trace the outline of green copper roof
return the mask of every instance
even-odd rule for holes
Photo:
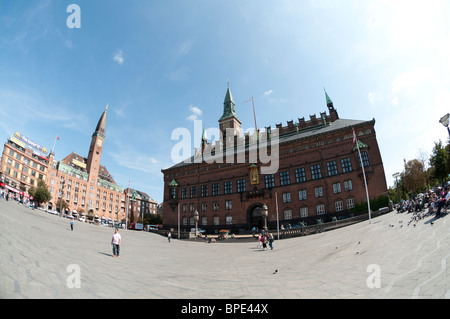
[[[359,149],[363,149],[368,148],[368,145],[364,143],[359,140],[358,139],[355,145],[352,150],[353,151],[357,151],[359,145]]]
[[[178,187],[179,185],[175,179],[174,179],[169,183],[169,187]]]
[[[206,131],[205,126],[204,126],[202,134],[202,140],[207,140]]]
[[[237,119],[237,116],[235,110],[235,103],[231,94],[229,87],[228,86],[224,102],[224,110],[223,114],[219,120],[219,121],[233,117]]]
[[[325,94],[326,96],[326,100],[327,106],[329,104],[333,104],[332,100],[331,100],[326,91],[324,87]]]

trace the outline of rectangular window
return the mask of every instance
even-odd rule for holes
[[[212,195],[214,196],[218,196],[220,192],[220,186],[217,182],[216,184],[212,184]]]
[[[339,212],[344,210],[344,205],[342,200],[339,200],[335,202],[335,208],[336,212]]]
[[[291,184],[290,183],[289,171],[282,171],[284,172],[280,172],[280,185],[282,186],[287,185]]]
[[[269,174],[265,175],[265,187],[268,188],[273,188],[274,186],[274,175],[272,174]]]
[[[352,169],[351,162],[349,157],[341,159],[342,171],[343,173],[347,173],[352,171]]]
[[[306,190],[300,190],[299,193],[299,199],[300,201],[305,200],[307,199],[307,195]]]
[[[300,208],[300,217],[308,217],[308,209],[307,207],[304,207]]]
[[[227,200],[226,202],[225,200],[225,209],[230,210],[232,209],[232,202],[231,200]]]
[[[341,191],[341,187],[340,183],[337,183],[333,184],[333,193],[336,194],[340,193]]]
[[[306,178],[305,169],[304,168],[300,168],[295,170],[296,179],[296,183],[306,182]]]
[[[201,185],[201,197],[205,197],[208,196],[208,185]]]
[[[292,218],[292,210],[285,210],[284,213],[284,219],[287,220],[293,219]]]
[[[316,206],[317,211],[317,215],[325,214],[325,208],[324,204],[320,204]]]
[[[193,198],[197,196],[197,187],[195,186],[191,187],[190,188],[190,197]]]
[[[328,177],[329,176],[334,176],[338,174],[337,165],[336,161],[330,161],[332,162],[327,162]]]
[[[319,179],[323,176],[321,176],[321,172],[320,165],[318,164],[316,165],[312,165],[311,168],[312,179],[314,180]]]
[[[213,209],[214,211],[218,211],[219,209],[219,203],[217,202],[213,202]]]
[[[230,181],[226,181],[228,182],[224,182],[224,194],[231,194],[232,192],[232,182]]]
[[[291,202],[291,200],[290,193],[284,193],[282,194],[283,198],[283,203],[287,203]]]
[[[361,157],[365,168],[366,167],[370,165],[368,154],[368,152],[367,151],[363,151],[362,153],[361,151]],[[357,155],[359,166],[360,167],[361,167],[361,163],[359,155]]]
[[[207,210],[207,204],[208,203],[204,202],[201,204],[201,208],[202,212],[206,212]]]
[[[350,180],[346,180],[348,181],[344,181],[345,192],[346,191],[351,191],[352,189],[352,181]]]
[[[324,196],[323,195],[323,191],[322,187],[316,187],[315,190],[315,196],[316,198]]]
[[[347,199],[347,209],[353,208],[354,206],[354,198],[351,198]]]
[[[186,199],[187,197],[187,188],[182,188],[181,191],[181,197],[182,199]]]
[[[239,179],[241,180],[237,180],[237,189],[238,193],[245,192],[246,189],[245,184],[245,179]]]

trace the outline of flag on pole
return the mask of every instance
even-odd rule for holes
[[[56,136],[56,139],[59,140],[59,138],[60,137]]]
[[[364,181],[365,188],[366,192],[366,196],[368,208],[369,222],[370,224],[371,222],[371,216],[370,199],[368,189],[367,182],[364,165],[361,154],[359,146],[357,142],[357,139],[354,128],[352,128],[353,140],[353,148],[356,142],[358,153],[359,157],[358,155],[359,160],[362,170]]]

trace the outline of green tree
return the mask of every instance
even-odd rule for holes
[[[438,181],[442,183],[445,181],[448,175],[447,164],[447,159],[448,155],[446,150],[443,146],[441,141],[437,142],[435,142],[435,145],[433,149],[432,154],[430,158],[430,164],[433,168],[433,177]]]
[[[43,180],[38,180],[38,185],[34,193],[33,199],[37,204],[37,206],[40,206],[41,203],[43,203],[47,202],[52,198],[50,193],[46,184]],[[30,189],[29,192],[30,194]]]
[[[57,201],[55,207],[56,205],[56,210],[59,211],[60,211],[61,206],[62,208],[63,211],[69,208],[68,204],[67,203],[64,199],[62,199],[62,203],[61,204],[61,200],[60,197]]]
[[[426,178],[423,164],[419,160],[416,159],[408,161],[405,165],[405,170],[404,174],[403,179],[405,186],[409,193],[418,194],[425,186]]]

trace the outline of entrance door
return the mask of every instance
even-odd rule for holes
[[[252,227],[258,227],[258,229],[262,229],[264,226],[264,222],[261,211],[262,211],[263,204],[259,203],[255,203],[248,208],[247,215],[247,221],[250,225]]]

